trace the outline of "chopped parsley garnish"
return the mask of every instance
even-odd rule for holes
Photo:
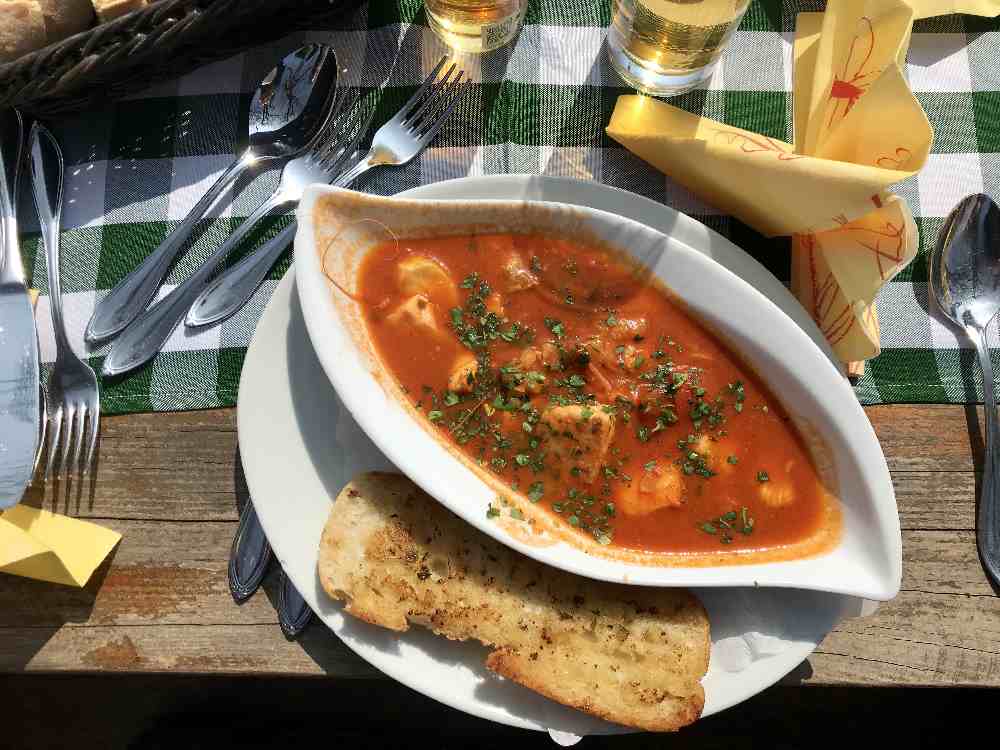
[[[681,466],[682,470],[685,475],[697,475],[706,478],[714,477],[716,473],[709,468],[706,458],[695,451],[689,451],[681,461]]]
[[[565,282],[552,285],[553,302],[574,305],[581,309],[560,308],[568,321],[544,317],[546,333],[508,315],[515,298],[496,294],[483,271],[470,273],[458,283],[465,300],[444,314],[457,343],[472,353],[459,357],[447,385],[425,386],[417,404],[433,423],[448,430],[454,440],[483,468],[495,472],[532,503],[540,502],[599,544],[612,544],[616,525],[615,482],[635,487],[626,467],[642,467],[643,472],[679,471],[685,476],[707,478],[715,476],[715,462],[739,463],[735,454],[709,457],[703,441],[725,438],[724,421],[742,410],[746,397],[743,382],[735,381],[713,394],[706,389],[703,369],[672,359],[683,348],[666,335],[642,335],[611,306],[592,306],[592,299],[618,300],[617,293],[591,296],[591,289],[603,282],[586,278],[588,271],[562,256],[544,264]],[[662,432],[671,435],[647,461],[626,454],[620,446],[613,444],[598,468],[589,464],[583,432],[596,434],[609,421],[600,412],[618,418],[618,427],[645,444]],[[700,530],[726,544],[753,531],[754,521],[746,507],[698,523]],[[527,518],[500,495],[487,508],[487,518]],[[555,406],[576,406],[574,417],[559,428],[553,420],[542,424],[542,411]],[[536,275],[544,271],[541,258],[530,256],[530,268]],[[663,457],[664,451],[676,441],[680,453]],[[693,501],[703,490],[688,479]],[[571,440],[565,450],[552,441],[560,437]],[[767,472],[759,471],[757,481],[768,481]],[[657,345],[638,349],[646,338]],[[580,275],[571,284],[565,274]],[[582,437],[573,443],[574,431]]]
[[[750,535],[754,527],[754,520],[749,514],[749,509],[745,506],[740,509],[739,514],[735,511],[729,511],[716,518],[697,524],[697,528],[707,534],[718,536],[721,544],[731,544],[734,540],[733,534],[738,531],[745,535]]]

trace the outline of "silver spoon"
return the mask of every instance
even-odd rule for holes
[[[986,328],[1000,308],[1000,208],[985,194],[967,196],[952,211],[941,230],[930,260],[929,279],[932,294],[940,308],[958,327],[962,328],[975,346],[982,370],[986,433],[986,443],[983,474],[977,524],[977,543],[984,568],[995,585],[1000,585],[1000,459],[997,443],[1000,431],[997,415],[992,366],[986,339]]]
[[[184,219],[149,256],[98,303],[86,329],[85,338],[90,343],[102,341],[118,334],[144,310],[165,278],[171,264],[199,221],[208,211],[222,192],[246,171],[265,162],[287,161],[304,152],[321,132],[335,109],[337,68],[336,55],[329,45],[314,43],[299,48],[284,58],[263,80],[254,94],[249,113],[249,145],[222,174]]]

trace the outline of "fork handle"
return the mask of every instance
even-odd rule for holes
[[[352,183],[363,174],[379,164],[374,158],[371,150],[366,156],[359,161],[346,172],[341,175],[336,181],[332,183],[334,187],[344,187]]]
[[[218,266],[254,227],[259,220],[273,211],[296,202],[286,194],[279,191],[262,204],[243,222],[239,225],[234,233],[218,248],[186,279],[172,291],[139,316],[117,339],[102,366],[102,372],[108,376],[116,376],[132,370],[148,361],[159,352],[216,270]]]
[[[228,318],[242,307],[261,284],[272,267],[294,239],[297,225],[294,217],[291,224],[257,250],[247,256],[215,278],[197,298],[187,315],[186,325],[191,327],[206,326]],[[335,187],[345,187],[374,166],[370,157],[366,157],[331,183]]]
[[[106,340],[121,332],[141,314],[155,294],[166,276],[172,262],[201,219],[224,191],[242,174],[260,160],[248,149],[228,167],[195,205],[181,222],[142,263],[116,285],[97,305],[86,329],[85,338],[90,343]]]
[[[258,250],[248,255],[215,279],[198,297],[187,314],[186,325],[193,327],[205,326],[224,320],[239,310],[262,283],[267,274],[294,239],[298,222],[293,218],[290,224]]]

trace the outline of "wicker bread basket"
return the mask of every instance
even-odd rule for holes
[[[142,88],[156,81],[180,75],[210,61],[222,59],[251,46],[274,39],[297,28],[329,22],[353,12],[359,0],[157,0],[146,7],[29,54],[10,63],[0,64],[0,107],[15,106],[32,115],[47,116],[77,111]]]

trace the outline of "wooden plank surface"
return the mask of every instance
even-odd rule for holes
[[[99,672],[151,673],[333,675],[351,678],[379,678],[377,674],[321,627],[313,627],[300,643],[287,642],[277,628],[273,606],[274,574],[251,600],[237,607],[227,592],[226,569],[229,547],[246,491],[239,466],[233,411],[209,411],[178,414],[138,415],[105,419],[97,481],[66,493],[31,491],[29,503],[97,520],[123,533],[123,542],[84,590],[78,590],[0,575],[0,673],[60,673]],[[884,449],[896,489],[903,531],[903,593],[871,617],[844,621],[785,683],[832,686],[958,685],[1000,687],[1000,602],[982,573],[974,544],[974,503],[982,445],[977,411],[960,406],[878,406],[867,410]]]

